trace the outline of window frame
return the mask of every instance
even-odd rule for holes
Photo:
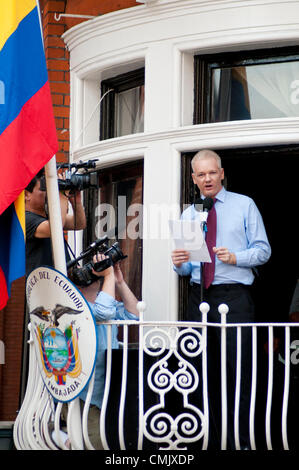
[[[245,168],[253,161],[256,165],[260,159],[270,163],[269,156],[275,157],[274,163],[294,160],[291,166],[288,162],[287,167],[292,169],[293,178],[297,173],[298,164],[294,166],[299,158],[299,146],[295,144],[277,145],[248,146],[240,147],[218,148],[216,152],[220,155],[225,173],[225,179],[224,186],[230,191],[241,193],[253,198],[261,212],[272,250],[272,254],[269,262],[257,267],[255,280],[252,286],[252,292],[257,301],[258,296],[264,297],[263,288],[265,282],[273,271],[275,277],[281,268],[279,254],[279,228],[275,227],[271,230],[272,224],[276,213],[281,213],[281,208],[285,203],[284,199],[279,196],[279,188],[274,184],[272,193],[268,190],[274,180],[273,175],[278,166],[273,165],[272,173],[268,179],[268,189],[260,184],[260,180],[251,186],[251,190],[243,190],[243,176],[237,178],[237,173],[231,174],[230,170],[237,160]],[[189,204],[193,203],[196,196],[195,186],[192,177],[191,160],[197,151],[186,151],[181,153],[181,165],[182,171],[180,204],[181,210]],[[179,276],[178,283],[178,320],[187,321],[188,303],[191,291],[190,276]],[[279,310],[273,317],[273,310],[261,309],[257,310],[257,317],[263,321],[287,321],[279,316]],[[295,210],[296,199],[294,196],[296,192],[296,187],[292,185],[293,196],[288,203],[288,210]],[[292,271],[293,279],[296,279],[296,262],[288,270],[288,277]],[[256,184],[260,187],[258,200],[256,198]],[[268,195],[264,198],[260,197],[263,191]],[[276,200],[274,204],[268,203],[270,199]],[[294,245],[294,241],[285,249],[290,250],[289,246]],[[273,247],[274,231],[276,240]],[[288,289],[284,286],[283,291],[287,293]],[[243,173],[246,181],[247,171]],[[291,296],[293,292],[289,292],[286,297]],[[275,265],[271,264],[275,258]]]
[[[95,220],[96,207],[100,204],[99,200],[98,191],[101,187],[101,179],[104,185],[114,185],[116,186],[124,183],[128,184],[135,179],[142,177],[141,200],[141,204],[143,204],[144,165],[143,159],[142,159],[127,163],[120,163],[116,165],[98,170],[99,187],[97,191],[93,188],[89,188],[84,191],[84,204],[86,208],[87,220],[88,222],[86,227],[83,231],[83,243],[84,249],[95,241],[96,236],[95,231],[95,227],[97,223]],[[136,271],[140,280],[139,284],[134,286],[134,291],[137,297],[141,299],[142,287],[142,269],[143,247],[143,234],[140,235],[142,236],[135,239],[135,252],[138,253],[138,267]],[[119,233],[117,224],[118,220],[118,212],[117,199],[108,202],[104,200],[104,203],[111,203],[115,209],[116,215],[115,237],[113,236],[109,236],[109,245],[118,241],[122,242],[118,238]],[[130,264],[136,262],[134,258],[132,259],[128,256]],[[104,233],[99,235],[102,236],[107,235]],[[89,261],[87,258],[84,263]],[[128,255],[128,253],[123,254]]]
[[[213,70],[219,68],[226,68],[242,66],[292,62],[293,61],[299,61],[299,46],[291,46],[293,47],[255,50],[236,52],[229,52],[210,54],[194,55],[194,111],[193,120],[194,124],[212,123],[211,118],[212,88],[211,86]],[[228,123],[233,121],[224,121]]]
[[[144,86],[145,80],[145,68],[143,67],[138,69],[122,74],[116,76],[102,81],[101,86],[101,96],[103,96],[106,92],[107,94],[102,103],[100,117],[100,140],[104,140],[118,136],[115,135],[115,109],[117,94],[139,86]]]

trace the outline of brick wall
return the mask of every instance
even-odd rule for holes
[[[0,364],[0,421],[13,421],[16,417],[17,411],[19,408],[19,402],[21,379],[24,321],[24,304],[25,278],[21,278],[12,284],[11,295],[6,307],[0,313],[0,339],[4,344],[5,359],[4,364]]]
[[[46,56],[51,93],[59,145],[59,149],[56,155],[57,162],[64,162],[68,161],[69,153],[69,107],[70,103],[69,56],[61,36],[65,31],[67,27],[62,19],[58,22],[54,17],[55,13],[64,13],[66,8],[66,0],[50,0],[41,2],[41,9],[43,26],[45,54]]]

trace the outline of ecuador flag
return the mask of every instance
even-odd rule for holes
[[[9,292],[11,282],[25,273],[15,268],[20,260],[20,253],[24,253],[20,265],[24,267],[25,248],[24,227],[24,210],[18,197],[33,177],[55,154],[58,146],[41,30],[40,21],[36,0],[0,0],[0,233],[0,309],[5,306]]]
[[[6,209],[0,217],[0,301],[0,310],[5,306],[10,295],[10,288],[11,282],[25,274],[25,249],[24,245],[25,237],[25,217],[24,196],[24,192],[22,192],[15,202]]]

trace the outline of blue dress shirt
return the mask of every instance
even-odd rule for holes
[[[254,275],[252,269],[256,266],[266,263],[270,257],[271,251],[261,214],[253,200],[247,196],[227,191],[224,187],[216,196],[215,206],[217,217],[216,247],[225,247],[236,256],[236,265],[224,263],[216,257],[215,270],[215,276],[212,285],[235,283],[241,283],[247,285],[251,285],[254,279]],[[184,276],[191,275],[190,283],[200,283],[201,273],[200,262],[188,262],[183,264],[180,268],[173,267],[177,273]],[[195,209],[194,205],[190,205],[182,214],[181,219],[194,219],[199,218],[199,214]]]
[[[99,408],[101,408],[104,393],[105,379],[105,366],[106,362],[105,353],[107,349],[107,325],[96,323],[97,341],[97,349],[95,369],[95,378],[93,391],[91,400],[91,404],[95,405]],[[112,320],[138,320],[138,317],[126,310],[123,303],[116,301],[112,296],[102,291],[98,295],[94,304],[89,302],[89,304],[95,318],[96,322],[101,322]],[[111,345],[112,349],[119,349],[118,334],[118,327],[114,323],[111,327],[112,344]],[[80,398],[85,401],[86,399],[89,382],[80,394]]]

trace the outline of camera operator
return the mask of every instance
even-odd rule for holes
[[[99,278],[103,276],[103,283],[99,293],[99,280],[86,287],[77,286],[89,303],[97,323],[96,327],[97,331],[97,350],[95,376],[94,385],[88,417],[88,431],[90,440],[92,444],[97,450],[102,449],[99,431],[99,425],[100,413],[104,391],[105,379],[105,352],[107,348],[107,325],[99,323],[110,320],[138,320],[137,299],[125,281],[121,270],[119,262],[99,272],[93,270],[93,274]],[[112,349],[118,349],[119,345],[117,337],[118,331],[117,325],[111,325],[112,331]],[[105,254],[96,254],[93,258],[94,264],[108,258]],[[81,400],[85,401],[87,396],[88,384],[80,395]],[[121,301],[116,300],[117,296]]]
[[[28,276],[32,270],[39,266],[44,265],[53,266],[50,225],[46,208],[46,191],[40,189],[41,178],[43,178],[43,170],[41,170],[32,180],[26,188],[25,193],[26,227],[26,276]],[[85,211],[82,204],[80,191],[74,191],[71,195],[69,190],[60,190],[59,194],[61,209],[62,224],[64,231],[85,229],[86,223]],[[69,202],[73,209],[72,214],[68,213]],[[66,242],[65,241],[66,260],[69,259]],[[58,177],[63,179],[63,176]]]

